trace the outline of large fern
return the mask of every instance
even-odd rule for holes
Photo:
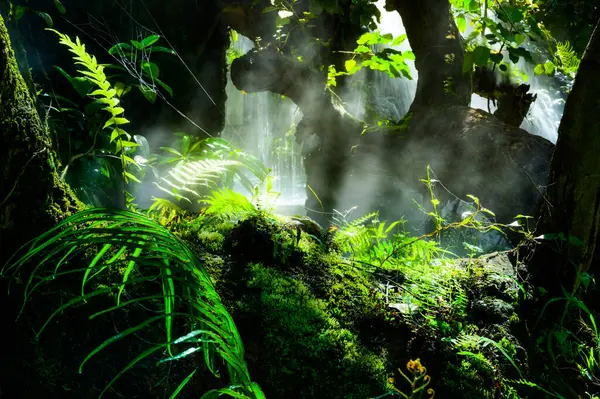
[[[126,184],[130,181],[141,182],[138,178],[128,170],[128,166],[134,166],[139,169],[142,167],[132,158],[128,154],[129,148],[139,147],[138,143],[132,141],[132,136],[121,127],[130,121],[123,117],[124,110],[120,105],[119,92],[112,87],[104,72],[105,65],[99,64],[96,57],[87,52],[84,45],[77,36],[74,41],[68,36],[52,29],[47,29],[59,36],[59,43],[68,47],[70,52],[74,54],[73,58],[76,65],[83,66],[77,71],[88,81],[98,88],[88,95],[105,105],[104,110],[108,113],[108,117],[102,129],[110,128],[110,143],[115,142],[115,153],[120,156],[124,184],[123,193],[126,203],[131,203],[133,198],[126,189]]]
[[[154,334],[164,334],[162,342],[155,343],[140,341],[149,347],[134,358],[106,385],[100,396],[104,394],[119,377],[139,363],[162,352],[162,362],[180,359],[202,351],[208,368],[217,374],[219,362],[226,367],[230,381],[228,387],[208,392],[204,397],[212,399],[226,393],[239,398],[264,398],[260,388],[252,382],[244,358],[244,351],[241,339],[233,321],[216,292],[211,279],[192,251],[168,230],[153,220],[134,212],[98,208],[86,210],[69,217],[23,247],[2,270],[2,274],[18,274],[26,279],[23,308],[46,285],[53,281],[67,281],[75,274],[80,276],[80,290],[64,300],[63,304],[52,313],[37,332],[38,336],[62,313],[83,305],[97,297],[114,298],[115,305],[91,316],[91,318],[142,308],[148,311],[147,319],[108,338],[81,360],[80,371],[99,352],[126,337],[131,338],[152,327],[152,323],[163,320],[165,329],[153,329]],[[67,261],[79,255],[91,260],[87,266],[71,265]],[[157,278],[162,288],[157,292],[147,292]],[[184,388],[190,378],[186,378],[173,394],[172,398]],[[126,302],[120,299],[125,291],[129,297]],[[121,276],[115,281],[115,275]]]
[[[238,161],[218,159],[206,159],[197,161],[180,163],[168,172],[168,176],[162,178],[159,182],[155,183],[158,188],[169,195],[174,197],[178,200],[184,200],[190,203],[197,201],[206,196],[206,189],[214,189],[217,184],[225,175],[228,171],[241,165]]]
[[[562,70],[573,77],[575,76],[578,70],[580,63],[580,59],[574,50],[569,41],[565,41],[564,43],[558,42],[556,44],[557,51],[556,52],[556,56],[559,61],[559,64]]]

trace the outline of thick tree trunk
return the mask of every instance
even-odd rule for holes
[[[27,240],[55,223],[81,206],[67,185],[58,178],[56,159],[48,132],[42,124],[36,110],[34,102],[19,71],[2,17],[0,17],[0,170],[1,174],[0,187],[0,262],[5,261],[9,255]]]
[[[398,11],[401,17],[412,49],[416,56],[415,65],[419,74],[415,99],[410,109],[422,106],[455,105],[470,105],[472,91],[470,74],[463,72],[464,52],[461,36],[453,17],[448,0],[424,0],[420,1],[406,0],[387,0],[385,9]]]
[[[0,235],[0,271],[12,254],[27,241],[53,225],[61,219],[82,208],[81,204],[73,194],[67,184],[58,178],[56,159],[48,132],[41,122],[36,110],[34,102],[18,68],[3,18],[0,16]],[[37,382],[35,373],[27,366],[23,366],[29,353],[24,349],[30,347],[27,343],[31,332],[30,328],[21,324],[3,330],[11,344],[4,352],[0,364],[0,386],[6,397],[26,395],[31,384]],[[11,295],[7,296],[7,276],[0,276],[0,302],[3,313],[3,319],[9,323],[13,321],[23,298],[18,292],[23,284],[11,284]]]
[[[542,218],[538,227],[538,233],[562,233],[565,238],[551,244],[553,248],[562,247],[558,255],[547,246],[541,248],[534,264],[534,273],[550,286],[552,292],[560,292],[561,285],[568,289],[572,289],[576,276],[576,271],[583,272],[600,273],[600,265],[598,261],[600,218],[600,100],[598,94],[600,90],[600,22],[594,31],[584,55],[572,90],[567,100],[564,113],[559,129],[558,139],[552,161],[548,187],[546,205],[542,211]]]

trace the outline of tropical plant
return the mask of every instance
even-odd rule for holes
[[[260,388],[252,382],[244,358],[244,348],[234,323],[215,290],[212,280],[192,251],[168,230],[148,217],[130,211],[95,208],[83,211],[68,218],[22,247],[2,270],[2,275],[26,276],[23,308],[47,285],[54,281],[68,281],[73,275],[80,278],[79,292],[69,293],[36,333],[37,337],[62,314],[101,298],[113,301],[114,305],[90,315],[90,319],[101,317],[117,317],[140,308],[146,311],[146,319],[121,331],[105,340],[81,360],[79,371],[99,353],[114,344],[125,339],[138,337],[145,349],[135,356],[105,387],[100,397],[125,373],[137,365],[159,358],[156,365],[202,354],[207,368],[216,376],[224,366],[230,379],[226,387],[215,389],[205,394],[202,398],[215,398],[225,394],[239,398],[264,398]],[[171,399],[180,393],[196,371],[195,369],[172,394]],[[138,335],[149,330],[153,331],[153,341],[145,340]],[[80,267],[77,259],[89,259],[87,266]],[[163,323],[163,329],[154,328],[157,322]],[[161,282],[158,286],[153,285],[155,280]],[[157,292],[148,288],[157,287]]]
[[[140,182],[138,178],[127,169],[132,166],[141,171],[141,166],[130,156],[130,152],[140,145],[132,140],[132,135],[121,127],[130,121],[123,117],[124,109],[119,106],[120,101],[119,97],[124,93],[124,88],[112,87],[104,72],[105,65],[99,64],[95,56],[91,55],[86,51],[85,46],[78,38],[73,42],[70,37],[55,30],[50,30],[59,36],[59,42],[69,48],[70,52],[74,54],[75,64],[84,67],[78,71],[87,81],[89,85],[97,87],[97,89],[88,95],[94,98],[103,105],[102,109],[108,113],[106,121],[101,129],[111,128],[110,142],[115,144],[115,154],[119,156],[121,163],[121,171],[123,182],[122,194],[126,204],[132,207],[134,198],[127,189],[127,183],[131,181]]]
[[[493,70],[498,66],[500,70],[507,71],[510,65],[503,60],[507,54],[509,61],[516,65],[521,57],[528,62],[534,62],[532,55],[524,45],[527,39],[536,40],[540,39],[545,40],[549,35],[538,22],[536,18],[537,6],[528,1],[501,2],[485,0],[481,1],[473,0],[452,0],[457,25],[461,33],[465,33],[467,28],[467,19],[473,28],[466,38],[468,44],[464,59],[463,72],[471,71],[474,66],[484,66],[491,62]],[[527,80],[527,76],[522,74],[523,80]]]
[[[431,381],[431,377],[427,374],[427,370],[421,363],[419,358],[415,360],[409,360],[406,365],[408,375],[403,372],[401,368],[397,369],[399,373],[409,385],[410,389],[409,393],[404,392],[395,386],[392,385],[392,392],[383,395],[374,399],[379,399],[388,396],[397,396],[406,399],[414,399],[421,398],[424,393],[426,393],[426,399],[433,399],[435,396],[435,391],[431,388],[427,388]],[[389,377],[388,383],[393,384],[397,381],[392,377]]]
[[[127,72],[129,76],[134,77],[136,81],[132,83],[149,102],[154,103],[156,100],[159,92],[157,87],[160,87],[172,97],[174,90],[159,78],[160,72],[159,66],[155,63],[150,61],[150,57],[154,53],[160,52],[170,54],[176,54],[174,50],[155,44],[161,39],[159,35],[153,34],[138,40],[130,40],[130,43],[121,42],[114,45],[108,50],[109,54],[115,56],[120,64],[123,70]]]
[[[409,67],[406,61],[415,61],[415,55],[411,50],[401,51],[394,48],[403,43],[407,38],[406,34],[394,38],[392,34],[382,34],[378,31],[364,33],[357,40],[357,46],[352,53],[352,58],[345,61],[345,71],[337,71],[333,65],[328,66],[328,77],[327,86],[336,86],[336,76],[352,75],[358,72],[364,68],[384,72],[393,78],[402,77],[412,80]]]

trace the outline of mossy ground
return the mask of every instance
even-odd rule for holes
[[[260,212],[233,224],[220,224],[200,227],[200,222],[191,222],[181,230],[182,237],[199,251],[238,327],[247,351],[247,361],[253,377],[270,398],[363,398],[376,397],[390,391],[388,379],[411,359],[419,358],[428,369],[438,397],[493,398],[500,394],[516,398],[515,389],[505,381],[509,378],[519,378],[519,374],[496,346],[482,343],[480,336],[495,340],[514,360],[519,368],[527,373],[527,356],[518,341],[519,319],[515,312],[519,299],[515,279],[504,274],[513,270],[505,257],[459,262],[440,268],[431,267],[430,279],[440,279],[449,289],[463,291],[466,298],[424,309],[411,316],[386,304],[381,286],[381,276],[365,272],[360,265],[341,253],[334,240],[297,230],[296,225],[269,214]],[[383,274],[389,277],[399,273],[388,269]],[[405,391],[409,389],[396,380]]]

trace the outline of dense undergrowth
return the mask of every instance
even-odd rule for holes
[[[171,377],[158,385],[172,392],[198,392],[199,387],[209,390],[211,373],[216,390],[227,368],[230,381],[220,390],[244,397],[258,397],[249,381],[256,381],[269,398],[372,398],[398,395],[416,388],[393,373],[417,357],[429,370],[422,394],[433,388],[436,397],[491,398],[499,397],[567,397],[544,387],[543,375],[531,369],[536,350],[518,313],[525,298],[531,296],[505,253],[459,259],[439,247],[435,240],[407,235],[398,223],[379,223],[374,214],[324,230],[308,219],[283,217],[243,201],[243,208],[229,203],[226,211],[215,214],[213,209],[223,209],[226,196],[214,201],[201,213],[165,220],[158,211],[153,213],[167,228],[149,218],[126,211],[90,210],[70,218],[31,244],[16,266],[39,262],[31,275],[21,269],[27,301],[33,300],[39,314],[62,302],[50,317],[77,325],[69,331],[68,342],[76,342],[70,360],[40,344],[33,361],[35,371],[44,375],[44,388],[56,393],[67,389],[83,390],[84,385],[70,383],[74,370],[67,370],[81,361],[98,376],[121,377],[105,392],[138,392],[144,388],[128,384],[129,378],[154,378],[164,372]],[[63,292],[41,307],[36,299],[40,292],[49,295],[57,279]],[[80,342],[81,333],[102,316],[109,316],[95,330]],[[78,257],[88,258],[86,267],[74,269],[72,265]],[[30,322],[45,320],[48,314],[26,319]],[[225,317],[226,324],[218,328],[215,317]],[[183,366],[165,369],[163,364],[175,362]],[[204,363],[198,353],[212,354]],[[124,360],[123,347],[128,347],[129,360]],[[102,384],[92,376],[88,384]],[[104,361],[92,364],[95,356]],[[111,336],[112,327],[121,332]],[[159,367],[151,373],[153,362]],[[425,377],[416,371],[415,378]]]
[[[92,208],[72,216],[23,247],[1,273],[12,278],[13,290],[24,296],[20,317],[23,345],[28,347],[18,370],[27,370],[25,393],[31,397],[122,397],[351,398],[418,397],[465,398],[597,398],[600,352],[596,317],[598,309],[586,307],[580,294],[594,287],[592,276],[580,275],[580,287],[561,298],[545,298],[543,291],[527,284],[521,249],[482,255],[481,238],[517,229],[529,246],[536,242],[523,217],[507,227],[492,222],[494,215],[471,196],[471,209],[452,221],[440,216],[431,178],[424,179],[431,196],[426,212],[432,220],[432,232],[416,237],[404,230],[402,221],[384,222],[374,213],[353,219],[342,213],[327,229],[304,217],[283,217],[272,211],[275,198],[268,170],[254,158],[233,149],[221,139],[195,140],[184,134],[160,156],[149,152],[143,139],[124,132],[119,103],[127,88],[113,88],[94,58],[88,55],[81,43],[62,36],[84,68],[80,73],[91,78],[99,88],[91,93],[112,116],[99,124],[112,131],[103,141],[121,165],[118,193],[130,210]],[[149,211],[140,211],[126,183],[144,180],[149,169],[158,175],[157,195]],[[562,303],[562,319],[546,321],[545,304]],[[247,195],[231,190],[233,179],[250,189]],[[534,318],[540,317],[542,329],[532,335]]]

